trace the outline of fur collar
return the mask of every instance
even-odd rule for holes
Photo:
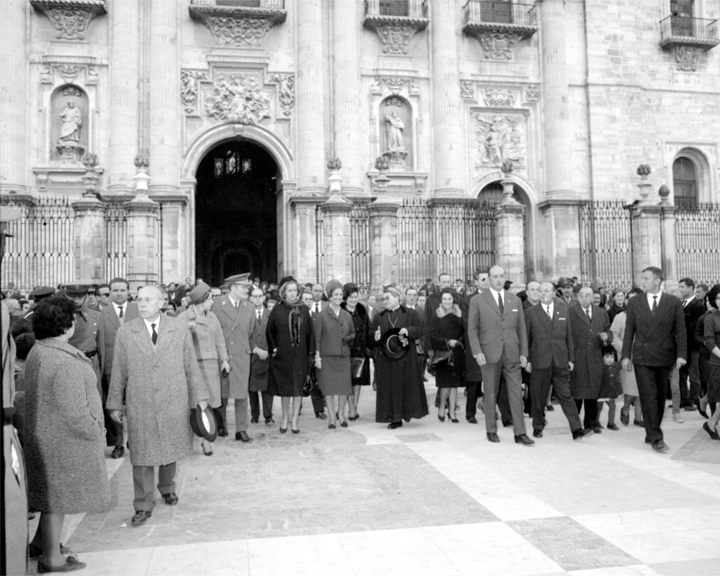
[[[355,310],[360,318],[367,318],[368,315],[365,307],[362,303],[358,302],[356,305]],[[346,301],[341,303],[341,308],[349,312],[347,309]]]
[[[457,304],[453,304],[453,306],[450,312],[447,312],[445,308],[441,306],[436,310],[436,315],[437,313],[438,318],[443,318],[452,314],[453,315],[459,318],[463,317],[461,311]]]

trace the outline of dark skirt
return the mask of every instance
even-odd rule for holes
[[[463,349],[453,350],[454,365],[450,367],[447,363],[443,363],[434,367],[435,371],[436,384],[437,388],[446,388],[463,387],[467,385],[465,377],[465,354]]]
[[[403,420],[408,421],[413,418],[418,419],[425,416],[429,413],[426,395],[423,382],[419,370],[416,354],[409,353],[401,360],[389,360],[381,354],[376,355],[376,371],[375,371],[377,386],[376,409],[376,422],[381,423],[399,422]]]
[[[708,392],[708,400],[711,402],[720,402],[720,366],[709,365]]]

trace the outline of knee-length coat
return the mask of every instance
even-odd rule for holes
[[[107,404],[107,410],[122,410],[124,395],[127,408],[127,426],[130,445],[130,459],[133,466],[153,466],[169,464],[191,455],[193,450],[193,434],[189,419],[189,410],[199,402],[208,400],[208,394],[199,369],[191,334],[185,322],[176,318],[161,315],[156,347],[152,342],[144,320],[140,318],[126,323],[117,332],[111,382]]]
[[[269,367],[270,361],[269,357],[263,360],[254,352],[251,356],[251,362],[249,382],[249,390],[255,392],[266,392],[268,387]],[[252,350],[258,349],[268,351],[268,346],[266,332],[268,320],[271,312],[263,306],[260,320],[258,323],[256,315],[256,324],[251,339],[250,343]]]
[[[603,363],[602,342],[600,338],[600,333],[605,332],[608,336],[608,344],[612,343],[612,334],[608,315],[606,311],[598,306],[592,305],[592,320],[589,319],[579,303],[575,303],[570,308],[569,314],[571,325],[575,359],[574,369],[571,373],[571,394],[574,399],[598,399],[603,376]]]
[[[302,396],[302,388],[313,361],[316,348],[313,322],[310,316],[309,309],[303,305],[296,307],[300,314],[299,335],[299,343],[293,347],[290,331],[290,315],[293,307],[281,301],[272,310],[267,324],[266,335],[269,349],[271,356],[268,392],[276,396],[286,397],[295,396]]]
[[[25,422],[24,447],[27,468],[29,507],[47,513],[69,514],[106,511],[110,506],[110,493],[104,456],[105,436],[103,410],[97,387],[97,378],[89,360],[75,347],[52,338],[36,341],[27,359],[25,377]]]
[[[375,364],[375,376],[377,385],[376,422],[394,422],[422,417],[428,414],[428,404],[417,358],[415,342],[423,337],[421,322],[414,310],[401,306],[394,311],[385,310],[374,317],[370,328],[373,335],[379,327],[382,335],[392,328],[407,328],[410,351],[400,360],[391,360],[384,356],[380,350],[376,348]]]

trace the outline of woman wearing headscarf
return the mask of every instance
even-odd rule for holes
[[[345,428],[349,425],[345,419],[345,408],[348,396],[352,394],[350,346],[355,337],[355,328],[350,314],[341,307],[343,296],[342,284],[336,280],[331,280],[326,284],[325,291],[330,303],[313,317],[316,343],[315,365],[318,383],[327,403],[329,418],[329,429],[336,429],[336,415],[340,422],[340,426]],[[335,410],[335,396],[338,396],[338,411]]]
[[[315,339],[313,326],[308,309],[299,298],[299,285],[293,277],[289,276],[281,280],[280,301],[273,309],[268,320],[266,335],[268,346],[268,351],[271,355],[268,388],[270,394],[281,397],[282,414],[281,433],[285,433],[288,427],[290,402],[293,398],[291,425],[292,433],[299,434],[298,421],[304,384],[315,355]]]
[[[434,354],[450,352],[452,361],[444,361],[435,365],[436,384],[440,394],[440,401],[438,411],[438,419],[444,423],[446,406],[449,405],[449,418],[454,423],[460,423],[455,414],[457,398],[457,387],[462,387],[466,385],[464,374],[465,370],[465,331],[462,319],[462,313],[458,303],[458,298],[452,289],[444,288],[440,294],[440,304],[433,314],[427,330]]]
[[[221,391],[221,370],[229,374],[230,368],[229,359],[225,339],[220,322],[216,315],[211,311],[214,301],[211,296],[211,288],[205,282],[201,282],[188,293],[190,303],[188,309],[179,315],[178,319],[185,321],[190,329],[199,366],[209,397],[208,404],[215,412],[218,419],[217,413],[222,404]],[[213,454],[211,445],[203,436],[201,443],[203,452],[207,457]]]
[[[349,420],[353,421],[359,419],[358,406],[362,386],[370,386],[370,357],[373,344],[372,335],[370,328],[371,320],[365,306],[359,302],[359,287],[353,283],[346,283],[343,288],[344,301],[342,306],[352,317],[355,333],[355,337],[350,345],[351,365],[356,366],[362,363],[361,369],[352,368],[352,394],[348,397],[349,411]]]
[[[86,565],[73,556],[64,557],[61,552],[60,538],[65,515],[107,511],[110,506],[110,493],[104,456],[105,434],[102,404],[97,388],[97,379],[90,362],[82,352],[68,343],[75,330],[75,304],[63,295],[42,300],[34,310],[33,325],[37,341],[28,355],[25,376],[25,457],[27,469],[29,508],[41,512],[38,529],[29,547],[30,556],[40,556],[38,572],[71,571],[82,569]]]
[[[404,306],[404,296],[395,286],[389,286],[384,289],[383,298],[385,309],[374,317],[371,327],[374,339],[378,347],[376,354],[376,381],[377,387],[376,422],[389,423],[388,428],[395,429],[402,426],[402,420],[408,421],[412,418],[421,418],[428,414],[428,404],[415,352],[415,342],[422,337],[421,323],[415,311]]]

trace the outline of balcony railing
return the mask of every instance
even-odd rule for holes
[[[387,18],[392,19],[396,18],[401,19],[423,19],[427,18],[427,0],[366,0],[366,18]]]
[[[202,6],[212,6],[238,8],[257,8],[279,10],[284,10],[285,6],[284,0],[191,0],[191,5]]]
[[[469,0],[465,6],[465,25],[491,24],[496,25],[526,26],[533,27],[537,27],[537,16],[534,4],[529,4],[510,1],[484,0]]]
[[[661,46],[671,45],[675,44],[680,45],[689,45],[703,47],[706,49],[712,48],[720,43],[717,20],[705,19],[682,16],[673,16],[671,15],[660,21],[661,33]]]

